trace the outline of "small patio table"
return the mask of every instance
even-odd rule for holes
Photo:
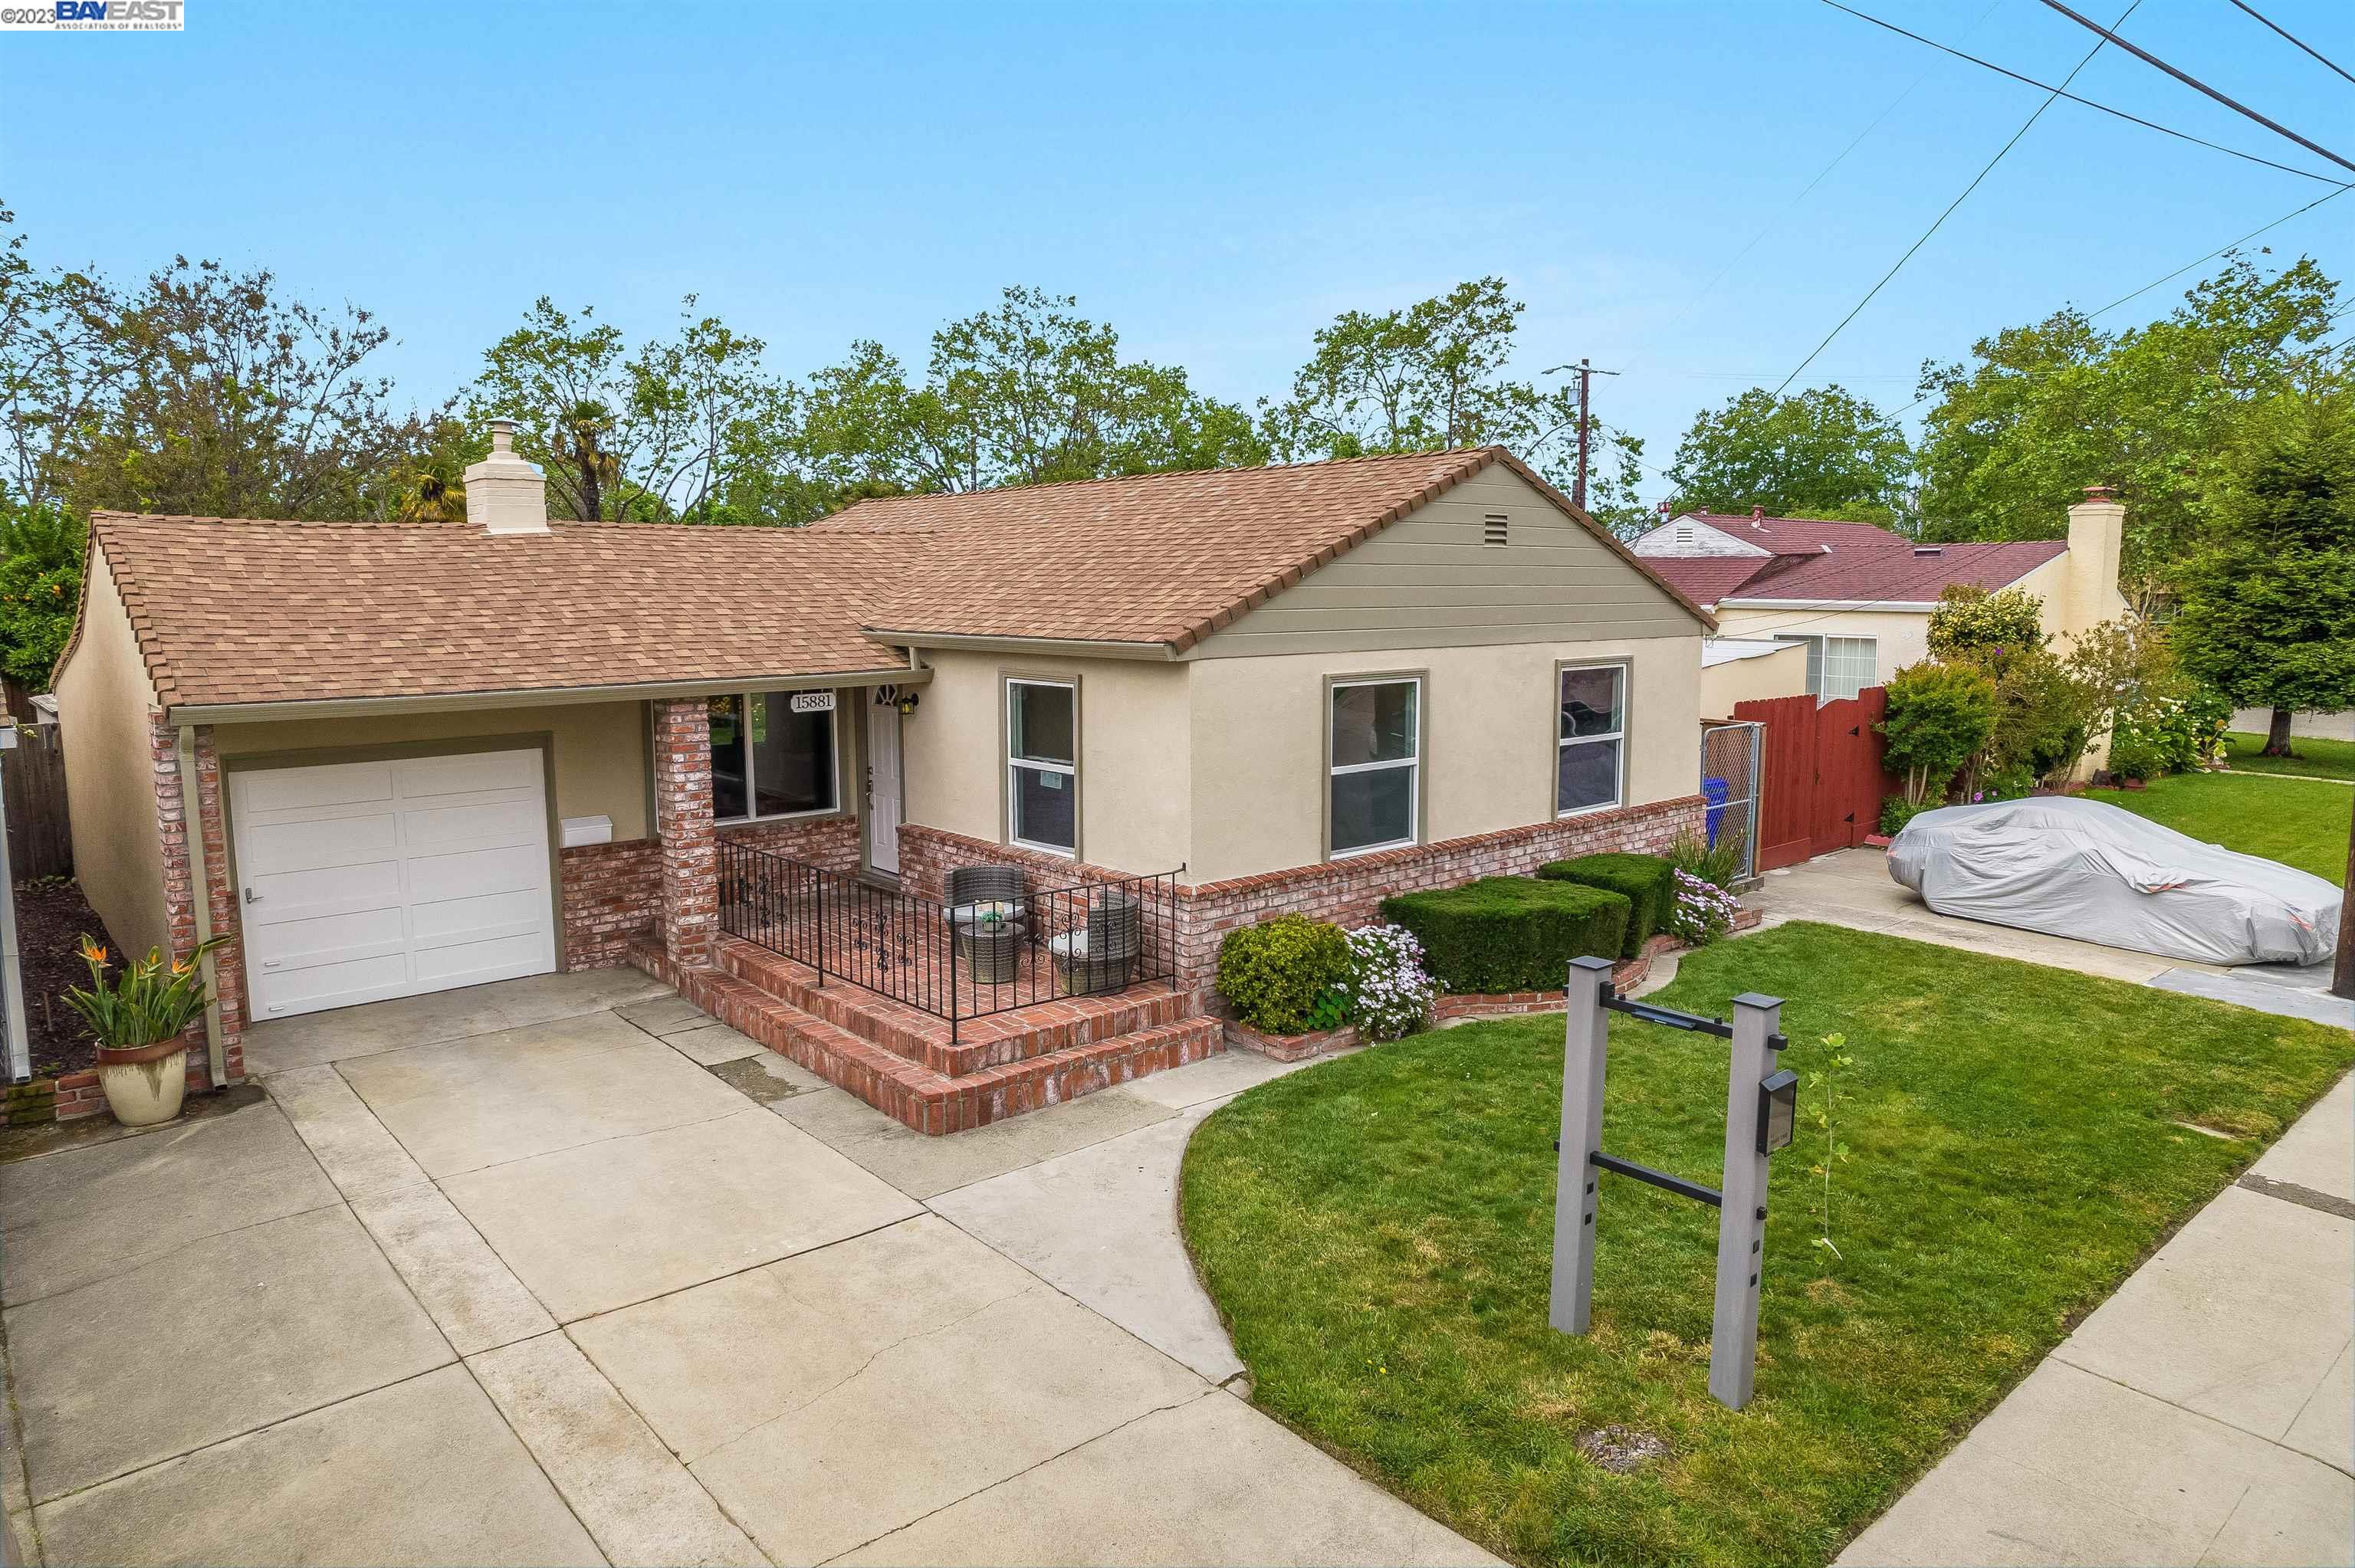
[[[1022,931],[1017,917],[1021,906],[1013,901],[985,900],[954,906],[949,912],[959,958],[976,984],[1001,984],[1014,980],[1018,974]]]

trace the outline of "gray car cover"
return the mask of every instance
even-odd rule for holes
[[[2039,798],[1937,809],[1914,817],[1891,844],[1887,858],[1891,875],[1938,912],[2179,959],[2219,964],[2318,963],[2333,954],[2341,911],[2341,889],[2308,873],[2200,842],[2114,806],[2075,798]]]

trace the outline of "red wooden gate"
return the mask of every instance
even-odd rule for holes
[[[1876,828],[1882,797],[1892,789],[1881,766],[1884,742],[1874,727],[1886,714],[1886,689],[1868,687],[1855,698],[1821,703],[1806,695],[1745,702],[1736,705],[1733,716],[1764,726],[1760,789],[1757,869],[1764,871],[1861,843]]]

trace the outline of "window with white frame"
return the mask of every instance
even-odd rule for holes
[[[756,693],[711,698],[709,702],[714,819],[722,822],[825,813],[838,810],[836,694],[833,691]]]
[[[1007,683],[1007,703],[1009,836],[1017,844],[1067,854],[1077,853],[1077,710],[1075,683],[1010,678]]]
[[[1557,813],[1564,815],[1622,804],[1625,794],[1626,718],[1629,667],[1623,663],[1564,667],[1559,671],[1559,717],[1557,774]]]
[[[1823,700],[1854,698],[1863,688],[1878,683],[1877,639],[1803,634],[1807,649],[1806,691]]]
[[[1328,817],[1330,852],[1335,857],[1416,842],[1419,814],[1421,678],[1403,677],[1334,683],[1329,689]]]

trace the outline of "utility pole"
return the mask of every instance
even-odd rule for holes
[[[1566,364],[1550,367],[1540,374],[1550,376],[1575,368],[1578,375],[1578,423],[1576,471],[1572,491],[1572,501],[1582,512],[1586,509],[1589,467],[1591,409],[1591,377],[1595,375],[1614,376],[1621,372],[1610,370],[1594,370],[1587,358],[1582,357],[1575,366]]]

